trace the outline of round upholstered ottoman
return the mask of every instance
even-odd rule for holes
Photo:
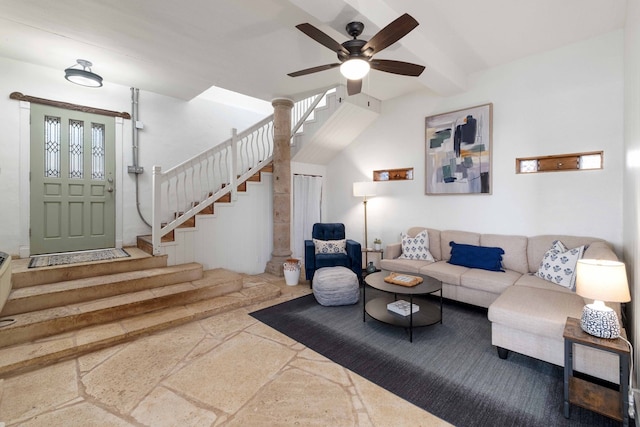
[[[313,292],[316,299],[322,306],[334,306],[354,304],[358,302],[360,292],[358,279],[355,273],[346,267],[325,267],[317,270],[314,275],[313,280]]]

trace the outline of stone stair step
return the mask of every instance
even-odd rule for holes
[[[172,306],[178,306],[238,291],[242,288],[242,275],[221,269],[208,271],[198,280],[116,295],[110,297],[56,307],[9,316],[16,322],[0,328],[0,348],[31,341],[60,333],[98,324],[105,323]]]
[[[273,299],[280,295],[280,287],[265,282],[244,287],[236,292],[212,298],[182,304],[94,326],[86,327],[70,332],[62,333],[36,341],[0,348],[0,379],[6,377],[35,369],[132,340],[140,336],[232,310]]]
[[[72,280],[20,288],[12,290],[0,316],[7,316],[77,303],[117,295],[122,293],[133,292],[172,284],[201,279],[203,274],[202,265],[197,263],[190,263],[181,265],[158,268],[154,268]]]
[[[134,247],[126,247],[125,249],[131,257],[93,262],[28,269],[29,258],[12,260],[12,289],[16,289],[31,286],[90,277],[102,274],[108,274],[162,267],[167,265],[167,255],[153,257],[146,252]]]

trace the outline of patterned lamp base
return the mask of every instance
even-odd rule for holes
[[[581,328],[586,332],[592,335],[602,338],[614,339],[620,337],[620,328],[618,318],[616,312],[609,307],[597,307],[592,304],[584,305],[581,321]]]

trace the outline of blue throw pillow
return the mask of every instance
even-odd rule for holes
[[[452,241],[450,242],[451,250],[451,257],[448,263],[473,268],[482,269],[492,271],[499,271],[504,272],[502,265],[502,257],[504,250],[498,247],[487,247],[463,244],[458,244]]]

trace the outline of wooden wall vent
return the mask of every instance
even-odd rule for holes
[[[413,180],[413,168],[401,168],[399,169],[395,169],[377,170],[373,171],[373,181],[384,181],[407,180]]]
[[[521,174],[544,172],[571,171],[586,170],[603,169],[603,151],[597,151],[593,152],[588,152],[545,156],[521,158],[516,158],[516,173]]]

